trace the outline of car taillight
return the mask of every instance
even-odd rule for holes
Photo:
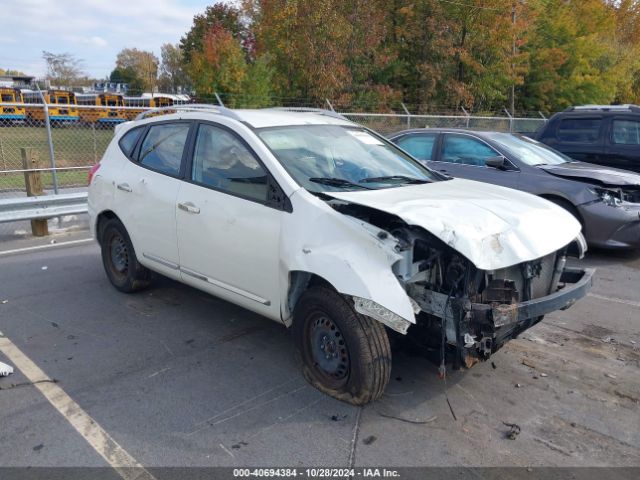
[[[91,185],[92,180],[95,174],[98,170],[100,167],[100,163],[96,163],[89,171],[88,176],[88,185]]]

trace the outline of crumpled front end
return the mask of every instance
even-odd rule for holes
[[[469,367],[481,360],[486,360],[508,341],[542,320],[543,316],[554,311],[568,308],[585,295],[591,287],[594,270],[566,267],[567,254],[577,254],[584,245],[582,238],[572,248],[566,247],[542,258],[491,271],[479,270],[470,262],[453,254],[440,253],[437,249],[433,249],[428,260],[419,267],[424,274],[414,275],[405,285],[407,292],[420,308],[415,328],[409,331],[427,346],[434,348],[448,346],[455,352],[454,362]]]
[[[377,297],[364,298],[352,296],[356,310],[381,322],[395,331],[413,337],[414,343],[418,343],[431,350],[455,351],[455,363],[470,366],[479,361],[487,359],[507,341],[538,322],[548,313],[569,307],[588,292],[592,282],[593,270],[567,268],[567,256],[583,257],[587,245],[581,234],[573,241],[542,257],[491,270],[478,268],[476,264],[450,245],[420,226],[410,225],[397,216],[365,206],[332,200],[328,202],[334,209],[362,225],[378,229],[378,238],[388,247],[392,245],[396,256],[390,269],[414,308],[415,320],[410,321],[376,303]]]

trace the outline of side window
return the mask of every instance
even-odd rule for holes
[[[557,130],[557,139],[564,142],[581,143],[596,143],[599,138],[599,134],[602,122],[602,118],[566,118],[561,120]]]
[[[221,128],[204,124],[199,126],[194,153],[192,171],[192,180],[199,184],[264,202],[267,200],[268,175],[245,145],[236,136]]]
[[[139,137],[143,130],[143,127],[138,127],[128,131],[128,132],[123,135],[119,142],[120,147],[123,152],[126,156],[130,156],[132,150],[137,142]]]
[[[141,146],[138,161],[141,164],[159,172],[175,176],[179,174],[182,157],[190,125],[186,123],[178,123],[174,124],[162,124],[151,126]]]
[[[483,142],[471,137],[455,135],[445,135],[441,160],[446,162],[470,165],[475,166],[485,166],[485,159],[499,156],[497,152]]]
[[[633,145],[640,145],[640,122],[629,120],[613,120],[612,136],[611,140],[613,144]]]
[[[401,138],[397,141],[398,145],[415,158],[421,160],[432,160],[432,153],[436,138],[436,134],[415,134],[413,135],[408,135]]]

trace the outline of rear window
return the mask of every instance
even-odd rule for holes
[[[563,142],[580,143],[596,143],[599,138],[599,134],[602,122],[602,118],[566,118],[561,121],[557,131],[557,139]]]

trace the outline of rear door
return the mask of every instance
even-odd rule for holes
[[[184,170],[185,148],[192,123],[188,121],[154,122],[146,130],[131,156],[131,159],[116,176],[116,191],[114,199],[114,209],[126,228],[140,262],[171,277],[178,277],[179,259],[176,232],[176,200],[180,183],[179,179]]]
[[[410,133],[393,140],[397,145],[415,158],[419,160],[427,166],[433,158],[433,154],[437,140],[438,134],[434,132],[423,132],[418,133]]]
[[[640,172],[640,119],[637,117],[625,116],[618,116],[614,117],[610,117],[610,121],[607,138],[607,144],[605,148],[606,164],[613,167]]]
[[[519,172],[516,168],[504,170],[486,166],[485,161],[489,158],[500,156],[499,152],[483,140],[469,134],[457,133],[445,133],[441,140],[438,153],[430,166],[439,171],[455,177],[485,182],[512,188],[518,188],[519,178]]]

